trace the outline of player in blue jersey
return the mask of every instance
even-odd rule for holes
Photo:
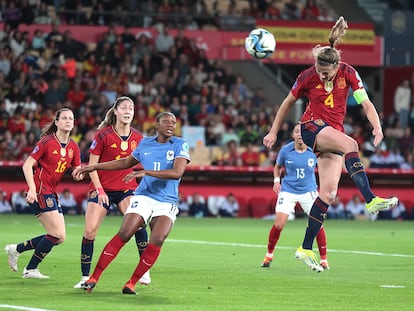
[[[282,147],[279,154],[274,167],[274,182],[273,189],[278,196],[276,207],[275,206],[276,215],[274,223],[269,233],[267,252],[261,266],[264,267],[269,267],[273,259],[273,253],[282,231],[287,221],[290,214],[294,213],[295,206],[298,202],[306,214],[308,215],[315,200],[318,194],[315,173],[315,169],[317,161],[316,157],[311,148],[307,147],[302,139],[301,133],[300,124],[296,124],[293,130],[292,136],[294,141]],[[316,237],[319,249],[321,259],[320,263],[323,269],[329,269],[327,258],[326,239],[326,233],[322,225]],[[286,170],[281,184],[281,178],[283,167]]]
[[[180,181],[190,160],[188,144],[184,139],[174,136],[176,125],[176,117],[171,112],[161,112],[156,119],[156,125],[157,135],[143,138],[130,156],[117,160],[85,166],[74,170],[73,176],[79,178],[82,174],[96,170],[116,170],[130,168],[141,162],[143,169],[129,174],[125,177],[126,182],[136,178],[141,178],[139,186],[136,190],[124,217],[120,230],[104,247],[94,271],[89,279],[84,284],[84,289],[90,292],[95,286],[103,272],[117,255],[121,249],[130,239],[139,228],[146,225],[150,226],[151,232],[148,246],[141,256],[138,264],[130,279],[124,286],[122,290],[122,294],[136,294],[135,286],[138,281],[155,263],[159,255],[163,243],[171,231],[177,215],[178,189]]]

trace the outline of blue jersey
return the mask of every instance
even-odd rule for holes
[[[140,162],[145,170],[150,170],[157,171],[171,169],[173,168],[175,158],[184,158],[190,162],[189,150],[189,146],[184,139],[174,136],[166,143],[158,143],[155,136],[150,137],[145,137],[141,140],[136,149],[132,152],[132,156]],[[171,179],[162,179],[146,175],[145,175],[140,182],[135,192],[136,195],[144,195],[161,202],[174,203],[178,203],[178,187],[181,180]]]
[[[303,194],[310,191],[316,191],[317,187],[315,173],[316,163],[316,156],[309,147],[303,152],[298,152],[294,146],[294,142],[290,142],[290,143],[282,147],[276,161],[277,165],[284,167],[286,171],[281,184],[281,191],[297,194]]]

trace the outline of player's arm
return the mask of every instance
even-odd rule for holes
[[[277,112],[271,128],[268,134],[264,137],[263,142],[263,143],[266,147],[271,148],[274,144],[276,141],[278,132],[282,124],[292,107],[295,103],[297,99],[292,93],[291,90],[285,99],[284,99]]]
[[[29,156],[25,161],[22,167],[25,179],[29,189],[26,197],[26,201],[29,203],[33,203],[33,202],[37,201],[36,188],[35,182],[34,180],[33,167],[37,164],[37,160],[35,159],[31,156]]]
[[[187,165],[189,161],[187,158],[177,157],[176,159],[175,157],[173,168],[170,169],[157,171],[153,170],[143,170],[137,171],[133,173],[135,178],[141,178],[146,175],[162,179],[180,179],[184,174]]]
[[[105,204],[109,204],[109,199],[106,193],[101,184],[99,176],[96,170],[89,173],[90,178],[97,192],[98,196],[98,204],[102,205]],[[93,165],[98,164],[100,159],[100,155],[96,155],[91,153],[90,156],[89,161],[89,165]]]
[[[273,189],[275,193],[279,193],[280,192],[281,182],[282,166],[280,166],[277,162],[274,167],[273,174],[274,178],[273,185]]]
[[[82,167],[74,170],[72,174],[73,176],[77,176],[84,173],[88,173],[97,170],[120,170],[130,168],[134,166],[138,163],[138,160],[136,159],[131,155],[127,157],[116,160],[88,165]]]
[[[380,121],[379,116],[374,105],[371,101],[368,97],[362,101],[361,104],[368,119],[370,123],[373,128],[372,133],[374,137],[374,146],[378,146],[379,144],[382,140],[384,136],[382,130],[381,122]]]

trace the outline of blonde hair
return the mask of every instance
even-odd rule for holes
[[[55,119],[44,127],[41,132],[40,138],[41,138],[50,134],[58,132],[57,131],[57,127],[55,123],[55,121],[58,121],[62,112],[65,111],[69,111],[73,113],[71,109],[67,108],[61,108],[63,109],[59,109],[56,113]]]
[[[124,101],[130,101],[133,103],[134,103],[132,99],[130,97],[126,96],[121,96],[116,99],[113,105],[107,112],[103,121],[98,125],[98,129],[101,129],[107,126],[111,125],[115,125],[117,119],[115,114],[114,111],[119,105],[121,103]]]
[[[322,66],[333,65],[337,65],[340,60],[340,51],[335,48],[345,34],[348,27],[347,23],[341,15],[332,28],[328,38],[329,46],[322,46],[318,45],[313,48],[312,53],[317,63]]]

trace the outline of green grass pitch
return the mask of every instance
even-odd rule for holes
[[[92,293],[87,293],[72,288],[80,280],[79,253],[84,221],[82,216],[66,216],[67,241],[54,249],[39,267],[42,272],[52,278],[46,280],[22,279],[21,272],[31,256],[32,250],[22,254],[19,259],[19,273],[12,272],[7,265],[7,256],[3,253],[0,263],[0,310],[92,310],[296,310],[301,311],[370,310],[414,310],[413,290],[414,286],[413,268],[414,264],[414,222],[326,221],[325,226],[328,238],[328,253],[331,270],[318,274],[308,269],[305,265],[294,258],[295,249],[301,244],[305,230],[306,221],[302,219],[289,222],[281,236],[271,268],[261,268],[260,264],[266,251],[267,237],[272,221],[252,219],[200,219],[178,218],[172,232],[164,245],[158,261],[151,271],[152,283],[148,286],[137,286],[138,296],[122,295],[121,288],[131,275],[138,261],[137,249],[132,238],[105,272]],[[0,215],[1,247],[9,243],[17,243],[45,232],[35,217],[18,215]],[[94,266],[103,246],[118,231],[121,221],[121,216],[108,216],[102,225],[95,244]]]

